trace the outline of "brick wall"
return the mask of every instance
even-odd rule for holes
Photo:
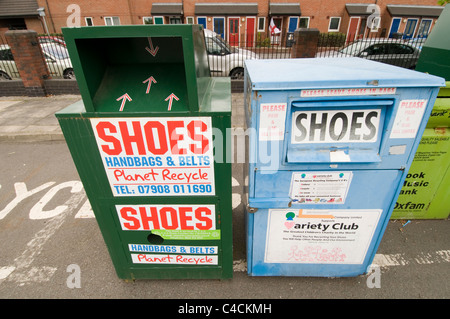
[[[81,12],[81,26],[85,26],[85,17],[92,17],[95,26],[105,25],[104,17],[111,16],[119,16],[121,25],[130,24],[143,24],[143,16],[151,16],[152,3],[171,2],[183,3],[184,9],[184,18],[188,16],[195,16],[195,3],[200,3],[225,2],[236,3],[236,0],[144,0],[137,1],[121,0],[99,1],[79,0],[75,2],[80,6]],[[396,0],[393,2],[389,0],[300,0],[271,0],[270,3],[300,3],[301,13],[302,17],[310,17],[310,27],[319,29],[320,32],[328,32],[330,17],[341,17],[341,23],[339,32],[347,33],[349,16],[344,6],[348,3],[362,3],[373,4],[377,3],[380,7],[382,19],[382,28],[390,28],[391,17],[387,11],[386,4],[428,5],[437,6],[437,0]],[[62,27],[66,26],[67,17],[71,14],[66,11],[69,5],[74,3],[73,0],[38,0],[38,5],[46,8],[47,20],[50,32],[60,32]],[[258,17],[266,17],[266,32],[269,21],[269,1],[264,0],[243,1],[258,4]],[[284,29],[287,28],[288,15],[283,18]],[[212,29],[212,19],[208,24],[208,28]],[[242,31],[246,22],[242,22]],[[37,31],[42,33],[43,29]]]

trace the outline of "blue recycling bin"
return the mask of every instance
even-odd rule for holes
[[[371,264],[379,245],[430,114],[439,89],[446,84],[443,78],[358,58],[321,58],[315,59],[263,60],[245,61],[245,106],[247,127],[250,133],[248,167],[248,200],[246,216],[248,274],[252,276],[312,276],[333,277],[356,276],[365,273]]]

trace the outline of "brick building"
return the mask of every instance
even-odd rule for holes
[[[289,40],[289,35],[298,27],[318,28],[321,33],[336,32],[346,34],[348,39],[362,38],[370,36],[391,37],[395,32],[403,33],[405,37],[423,37],[429,33],[444,8],[437,5],[437,0],[276,0],[245,0],[241,2],[234,0],[119,0],[98,1],[77,0],[74,8],[74,0],[0,0],[0,31],[13,28],[27,28],[44,34],[46,26],[50,33],[58,33],[70,21],[78,21],[81,26],[95,26],[106,25],[200,23],[207,28],[216,32],[233,45],[240,41],[249,47],[257,39],[269,38],[272,43],[283,45]],[[274,36],[270,35],[269,26],[272,20],[281,32]],[[45,17],[38,15],[36,8],[44,8]]]

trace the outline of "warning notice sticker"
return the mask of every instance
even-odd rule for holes
[[[319,204],[342,204],[345,202],[353,174],[354,173],[348,171],[336,172],[327,172],[294,172],[292,175],[290,193],[290,197],[294,203]]]

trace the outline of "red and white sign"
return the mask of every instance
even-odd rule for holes
[[[261,103],[260,108],[260,116],[259,139],[262,140],[283,140],[285,132],[285,121],[287,105],[286,103]]]
[[[427,100],[402,100],[400,102],[398,110],[396,115],[391,133],[390,138],[415,138],[418,130],[421,123],[424,112],[427,105]]]
[[[196,117],[182,118],[175,117],[171,118],[91,118],[91,123],[107,176],[114,196],[124,196],[211,195],[215,195],[212,132],[211,117]]]
[[[215,205],[116,205],[116,208],[122,230],[185,230],[216,230]]]

